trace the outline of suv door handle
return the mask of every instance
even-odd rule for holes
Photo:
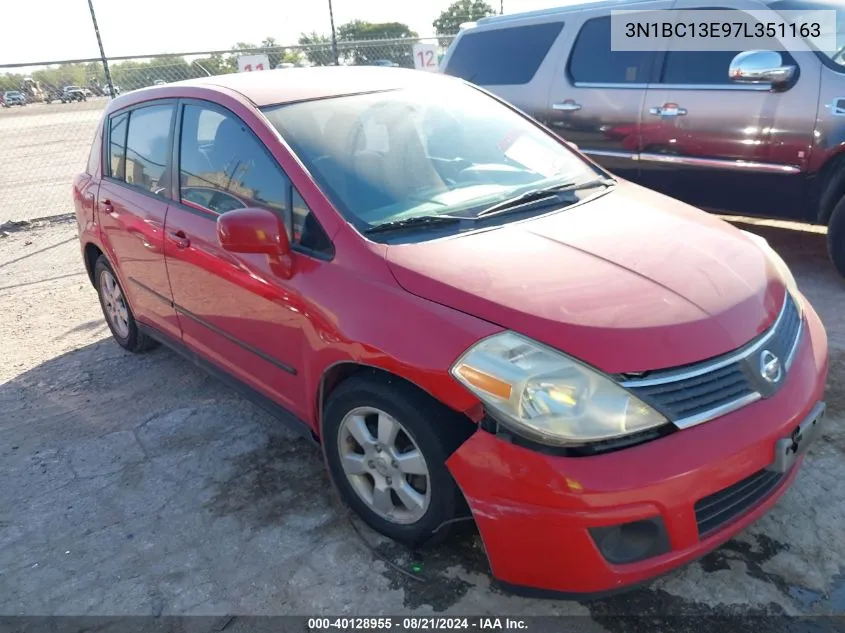
[[[113,217],[117,217],[117,214],[112,203],[108,199],[103,201],[103,210],[109,215]]]
[[[567,99],[562,102],[552,104],[552,109],[559,111],[578,111],[583,107],[578,103],[571,99]]]
[[[179,230],[180,231],[168,232],[168,239],[175,244],[178,249],[183,249],[187,248],[190,244],[190,240],[183,231]]]
[[[681,116],[686,115],[688,111],[684,108],[680,107],[675,103],[667,103],[661,106],[653,106],[648,110],[651,115],[668,117]]]

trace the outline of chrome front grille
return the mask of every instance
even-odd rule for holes
[[[644,401],[665,415],[679,427],[684,428],[710,420],[758,400],[773,395],[784,381],[796,353],[802,330],[802,314],[793,297],[787,292],[784,304],[774,324],[765,332],[739,350],[701,363],[673,370],[654,372],[644,377],[628,380],[621,383]],[[773,357],[780,368],[776,376],[773,370]]]

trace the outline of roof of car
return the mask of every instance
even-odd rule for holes
[[[174,87],[193,87],[226,88],[240,93],[259,107],[338,96],[411,87],[429,81],[442,81],[447,76],[408,69],[373,66],[326,66],[328,67],[287,68],[265,71],[234,73],[192,79],[145,88],[136,92],[152,96],[154,92],[171,93]]]

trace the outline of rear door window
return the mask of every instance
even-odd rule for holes
[[[570,56],[568,67],[570,78],[574,83],[611,84],[633,84],[648,83],[654,57],[654,53],[642,51],[614,51],[611,47],[611,16],[605,16],[592,19],[585,22],[577,37]]]
[[[172,126],[175,109],[172,103],[142,107],[131,111],[126,143],[125,178],[127,183],[156,194],[169,196],[168,159],[171,150]]]
[[[481,86],[504,85],[521,85],[531,81],[563,27],[563,22],[550,22],[539,24],[466,33],[458,42],[449,60],[445,74],[456,76]]]

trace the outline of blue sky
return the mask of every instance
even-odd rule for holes
[[[301,31],[329,31],[328,0],[222,0],[93,0],[107,55],[131,55],[164,52],[181,52],[228,48],[237,41],[258,42],[266,36],[273,36],[281,43],[294,43]],[[0,64],[97,57],[98,51],[86,0],[1,0],[0,5]],[[332,0],[336,25],[357,18],[370,21],[404,21],[422,35],[432,34],[431,23],[451,0]],[[504,0],[505,13],[509,13],[566,4],[569,0]],[[491,1],[498,11],[499,0]]]

